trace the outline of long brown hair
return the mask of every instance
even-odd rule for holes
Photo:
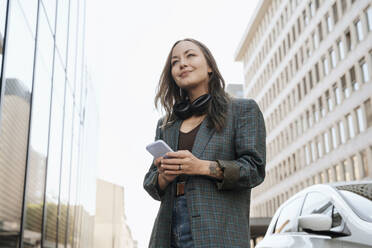
[[[187,95],[187,92],[179,87],[177,85],[171,74],[172,65],[171,64],[171,60],[173,48],[181,41],[189,41],[197,45],[201,50],[209,66],[212,70],[208,84],[209,92],[212,98],[207,111],[208,125],[209,128],[214,128],[218,131],[221,131],[225,126],[227,114],[227,106],[229,101],[229,97],[225,90],[225,81],[220,73],[215,60],[209,49],[199,41],[189,38],[178,41],[172,46],[161,75],[160,78],[155,99],[155,107],[158,108],[159,101],[166,112],[165,118],[163,120],[163,128],[173,123],[178,118],[172,113],[173,105],[177,102],[184,100]]]

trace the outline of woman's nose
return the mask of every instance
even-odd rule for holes
[[[186,59],[182,58],[180,60],[180,65],[181,69],[187,66],[187,62]]]

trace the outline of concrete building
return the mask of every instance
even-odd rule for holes
[[[97,180],[96,211],[94,237],[94,248],[103,248],[107,247],[118,248],[137,248],[137,241],[133,240],[130,229],[126,222],[126,218],[124,208],[124,188],[120,186],[98,179]]]
[[[372,27],[372,1],[363,0],[261,0],[248,26],[236,53],[236,61],[243,61],[245,77],[244,97],[256,99],[264,115],[267,132],[267,157],[266,178],[263,184],[252,190],[251,217],[271,217],[279,206],[295,193],[312,184],[340,181],[348,181],[372,178]]]
[[[238,98],[243,98],[244,96],[243,88],[243,84],[239,83],[229,83],[231,84],[227,84],[226,88],[226,92],[232,96]]]

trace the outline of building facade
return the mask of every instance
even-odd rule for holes
[[[226,89],[225,89],[228,94],[233,97],[238,98],[243,98],[243,84],[239,83],[230,83],[226,85]]]
[[[267,157],[266,180],[252,192],[251,217],[271,217],[279,206],[295,193],[312,184],[355,180],[372,179],[372,1],[365,0],[261,0],[250,22],[236,53],[236,60],[243,61],[245,77],[244,97],[255,99],[263,112],[267,131]]]
[[[94,238],[94,248],[104,248],[108,247],[117,248],[137,248],[137,241],[133,240],[130,229],[126,222],[126,218],[124,204],[124,188],[120,186],[97,178],[96,210]]]
[[[86,68],[84,44],[85,40],[85,1],[71,1],[67,0],[55,1],[36,0],[24,1],[0,0],[0,247],[93,247],[95,200],[96,161],[98,117],[94,92]]]

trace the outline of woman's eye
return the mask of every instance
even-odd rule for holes
[[[174,61],[170,64],[173,66],[179,61]]]
[[[191,57],[189,56],[194,56],[194,54],[189,54],[186,56]]]

